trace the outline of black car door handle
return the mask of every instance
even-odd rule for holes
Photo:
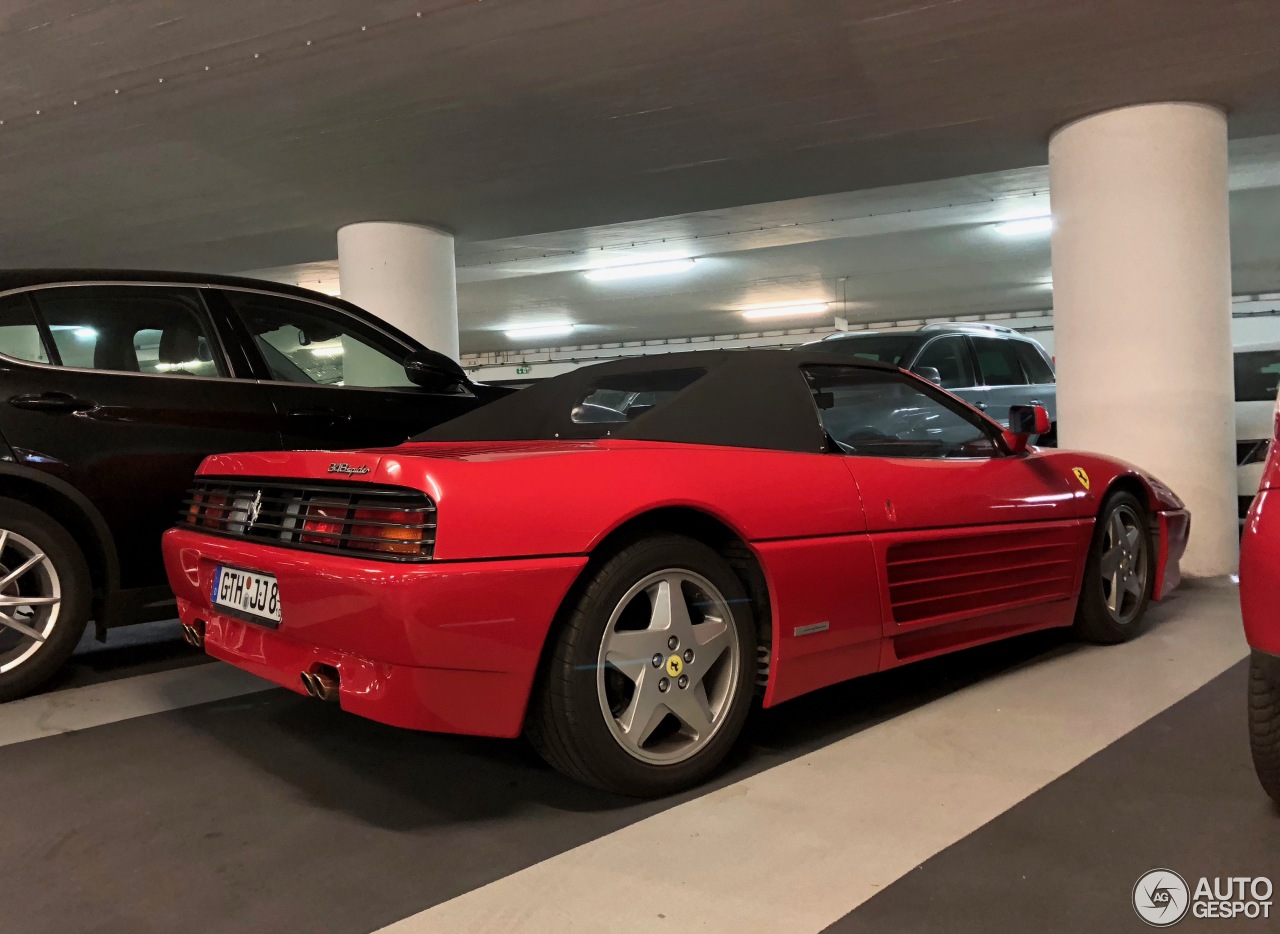
[[[340,413],[332,409],[325,409],[303,409],[288,411],[288,416],[292,418],[305,419],[316,421],[324,421],[335,424],[349,422],[353,419],[350,414]]]
[[[16,408],[53,414],[68,414],[94,408],[96,403],[78,398],[69,394],[60,392],[47,392],[42,394],[29,394],[14,396],[9,399],[10,405]]]

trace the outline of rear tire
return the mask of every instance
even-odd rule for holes
[[[1249,726],[1252,757],[1258,778],[1265,792],[1280,805],[1280,659],[1254,652],[1250,661],[1249,698]]]
[[[554,640],[531,705],[526,734],[547,763],[577,781],[623,795],[649,797],[669,794],[701,782],[719,766],[740,735],[750,708],[756,669],[756,627],[751,605],[741,581],[724,558],[702,542],[676,534],[648,536],[621,549],[596,569],[573,601]]]
[[[84,557],[66,529],[44,513],[16,500],[0,498],[0,618],[0,702],[19,698],[41,687],[66,661],[83,635],[91,611],[91,580]]]
[[[1155,573],[1154,551],[1147,508],[1131,493],[1120,491],[1109,495],[1101,508],[1086,563],[1075,620],[1076,631],[1084,640],[1098,644],[1116,644],[1135,638],[1141,631],[1151,596]]]

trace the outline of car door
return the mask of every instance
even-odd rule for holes
[[[166,581],[160,553],[160,534],[173,523],[201,459],[219,451],[279,449],[275,415],[265,391],[255,381],[234,370],[198,288],[135,284],[84,284],[40,288],[3,297],[1,318],[36,322],[36,336],[28,325],[0,348],[4,373],[0,425],[19,462],[64,479],[83,493],[102,514],[115,540],[123,589],[162,587]]]
[[[280,420],[280,428],[286,448],[358,448],[393,445],[475,407],[479,400],[465,387],[435,393],[413,385],[405,373],[404,362],[413,347],[341,309],[321,302],[248,290],[226,289],[220,291],[259,362],[268,392]]]
[[[994,425],[919,381],[901,374],[855,368],[809,367],[806,372],[825,428],[844,456],[861,494],[881,580],[884,630],[888,636],[963,620],[990,621],[1011,608],[1057,604],[1069,612],[1069,599],[1077,592],[1080,563],[1092,525],[1081,495],[1049,462],[1035,454],[1009,454]],[[994,621],[993,625],[1023,626],[1024,617]]]
[[[1013,339],[1009,341],[1021,365],[1027,380],[1025,403],[1044,406],[1049,414],[1051,422],[1056,422],[1056,378],[1050,362],[1039,345],[1028,340]]]
[[[922,368],[932,368],[938,372],[941,386],[977,408],[985,409],[987,405],[987,388],[981,385],[970,345],[966,336],[958,333],[933,338],[921,348],[911,368],[915,372],[919,373]]]
[[[1009,423],[1009,409],[1011,405],[1030,404],[1035,397],[1014,347],[1015,341],[1001,338],[971,335],[969,339],[973,348],[980,376],[985,387],[985,406],[980,407],[992,418],[1007,427]]]

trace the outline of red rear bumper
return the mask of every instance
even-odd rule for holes
[[[173,529],[163,538],[166,566],[184,624],[203,623],[207,653],[303,694],[300,674],[325,664],[339,671],[341,708],[383,723],[416,729],[509,737],[519,734],[544,640],[559,605],[586,562],[585,556],[407,565],[289,550]],[[210,598],[214,569],[219,564],[272,573],[279,582],[282,622],[275,631],[213,610]]]
[[[1246,638],[1253,649],[1280,656],[1280,589],[1276,586],[1280,577],[1280,491],[1264,490],[1255,499],[1247,516],[1241,545],[1240,568],[1240,598]]]

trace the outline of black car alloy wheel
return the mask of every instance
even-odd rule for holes
[[[43,513],[17,501],[0,498],[0,701],[13,699],[34,690],[50,677],[70,655],[84,631],[89,615],[91,581],[82,555],[67,530]]]
[[[62,598],[61,578],[49,557],[28,538],[6,529],[0,529],[0,675],[16,669],[38,651],[47,640],[57,626]]]

